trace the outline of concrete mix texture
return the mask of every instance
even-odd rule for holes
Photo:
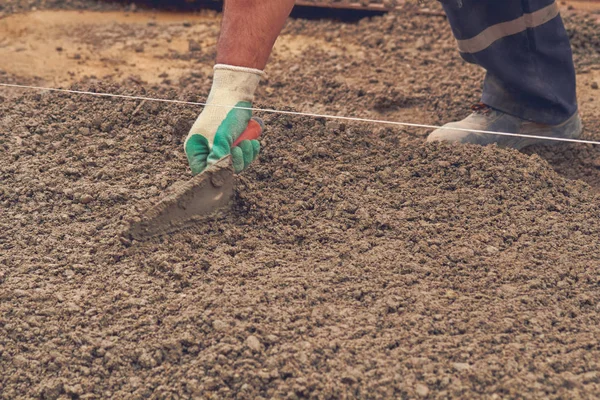
[[[157,200],[166,188],[189,177],[181,143],[200,109],[192,107],[64,94],[1,89],[0,102],[0,398],[85,399],[237,399],[542,398],[596,398],[600,391],[600,149],[586,145],[562,145],[517,151],[471,146],[425,145],[426,131],[263,114],[267,126],[260,160],[237,179],[234,208],[189,230],[140,243],[120,236],[125,222],[140,203]],[[324,20],[291,20],[278,44],[256,99],[259,106],[438,124],[464,116],[478,99],[482,72],[461,62],[445,20],[410,6],[397,13],[353,23]],[[219,20],[217,13],[168,14],[83,1],[15,1],[0,8],[0,81],[56,85],[78,89],[200,101],[208,91]],[[564,10],[574,48],[586,138],[600,140],[600,41],[597,15]],[[31,52],[43,53],[45,62],[35,62]]]

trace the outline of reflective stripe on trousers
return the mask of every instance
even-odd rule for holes
[[[562,123],[574,114],[577,110],[575,74],[570,43],[556,4],[554,0],[463,0],[459,3],[455,0],[442,0],[462,57],[468,62],[480,65],[487,71],[481,100],[492,107],[527,120],[554,125]]]

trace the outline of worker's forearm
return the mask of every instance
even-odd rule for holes
[[[274,44],[282,28],[294,5],[294,0],[225,0],[223,19],[217,52],[217,63],[253,68],[263,70],[266,65]]]

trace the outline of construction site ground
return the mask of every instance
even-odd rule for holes
[[[531,148],[523,152],[486,147],[425,144],[426,130],[258,113],[267,123],[260,160],[237,178],[234,208],[192,229],[140,243],[121,236],[126,220],[137,212],[140,203],[156,201],[167,187],[190,176],[181,144],[201,107],[0,88],[0,399],[157,399],[532,398],[597,398],[600,390],[600,149],[595,145],[569,144]],[[479,101],[483,71],[461,60],[441,9],[434,3],[409,5],[390,14],[353,22],[291,18],[277,44],[256,99],[256,106],[438,125],[468,116],[470,105]],[[210,87],[220,15],[214,11],[176,13],[92,1],[20,0],[0,4],[0,82],[38,85],[202,102]],[[600,140],[600,14],[586,2],[586,11],[565,3],[562,10],[573,45],[578,77],[578,92],[586,139]]]

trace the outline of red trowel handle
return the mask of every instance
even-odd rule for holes
[[[255,117],[250,120],[246,129],[233,143],[232,148],[238,146],[242,141],[247,140],[254,140],[258,139],[261,135],[264,128],[264,122],[259,118]]]

